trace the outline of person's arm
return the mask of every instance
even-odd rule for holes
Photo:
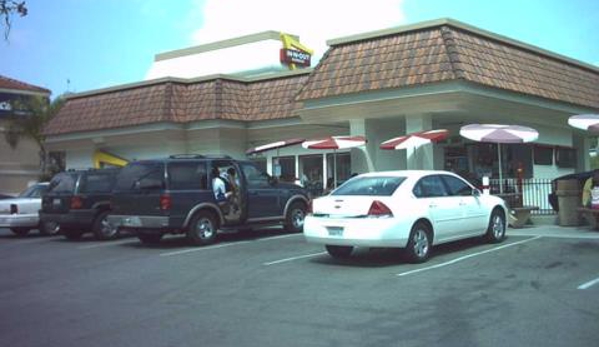
[[[585,182],[582,193],[582,206],[584,207],[588,207],[590,203],[591,197],[591,191],[593,184],[593,179],[594,178],[590,177]]]

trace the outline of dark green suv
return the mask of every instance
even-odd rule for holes
[[[71,170],[57,174],[51,180],[48,191],[42,196],[42,208],[40,212],[40,226],[43,230],[56,232],[60,230],[67,239],[78,239],[85,233],[91,231],[98,240],[112,239],[118,236],[118,229],[110,225],[106,219],[110,210],[110,198],[117,174],[120,169],[104,169]]]
[[[298,185],[279,182],[260,170],[253,162],[237,160],[227,157],[215,157],[199,155],[179,155],[164,159],[135,161],[129,164],[119,173],[112,198],[112,211],[108,218],[109,222],[122,230],[134,232],[143,243],[158,243],[164,234],[184,234],[193,245],[202,245],[214,243],[219,229],[250,229],[255,226],[269,224],[283,224],[288,231],[301,233],[308,203],[308,196],[306,191]],[[225,194],[226,198],[218,197]]]

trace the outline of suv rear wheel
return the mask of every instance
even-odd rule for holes
[[[94,235],[97,240],[109,240],[118,237],[119,232],[117,227],[109,223],[107,217],[110,211],[101,211],[96,217],[93,224],[92,229]]]
[[[297,233],[302,232],[305,218],[306,214],[306,207],[304,203],[298,202],[293,202],[287,212],[285,223],[285,229],[290,232]]]
[[[39,229],[40,233],[43,235],[50,236],[58,234],[60,231],[60,226],[57,222],[53,221],[47,221],[45,222],[40,222]]]
[[[208,211],[201,211],[192,218],[187,230],[187,239],[194,245],[198,246],[211,244],[216,241],[218,226],[214,214]]]

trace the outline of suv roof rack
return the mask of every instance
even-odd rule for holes
[[[228,155],[216,154],[218,155],[207,154],[209,155],[195,154],[174,154],[176,155],[171,155],[170,154],[169,159],[232,159],[232,157]]]
[[[170,154],[169,159],[198,159],[207,158],[203,155],[197,154],[177,154],[173,155],[171,155]]]

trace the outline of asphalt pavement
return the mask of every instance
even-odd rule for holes
[[[490,245],[475,239],[438,246],[429,262],[417,265],[405,263],[395,250],[359,249],[351,259],[341,261],[330,258],[320,246],[307,244],[301,234],[290,234],[275,228],[248,233],[221,235],[219,243],[205,247],[189,247],[181,237],[169,237],[157,246],[144,246],[134,237],[100,243],[88,237],[78,242],[68,241],[62,237],[14,236],[7,229],[0,229],[0,338],[4,346],[314,346],[595,346],[599,340],[599,233],[582,228],[566,228],[550,225],[539,225],[518,229],[509,229],[505,243]]]

